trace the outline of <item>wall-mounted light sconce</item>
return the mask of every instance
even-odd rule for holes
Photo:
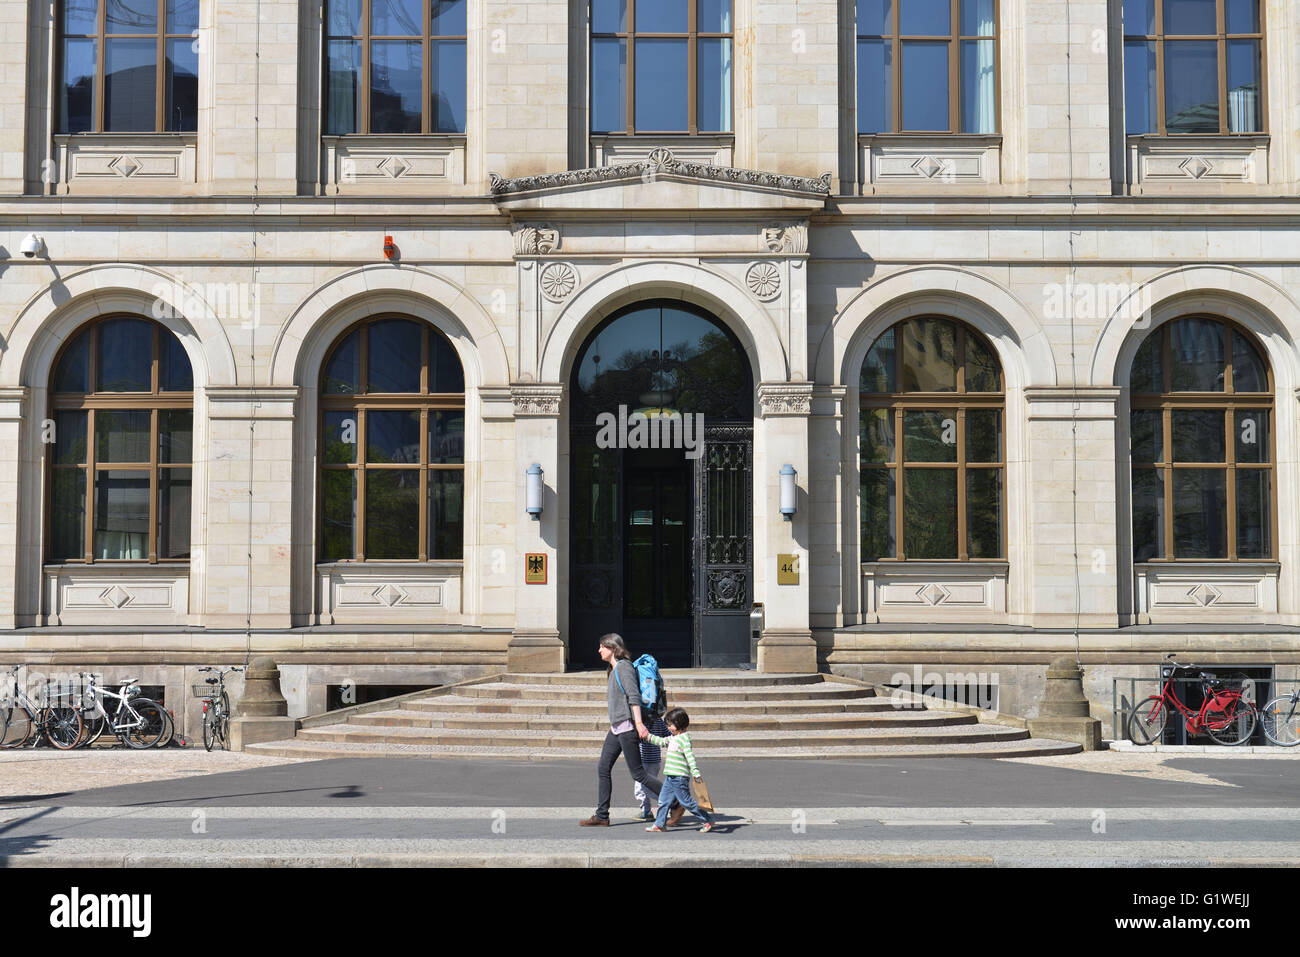
[[[44,245],[43,240],[34,233],[29,233],[22,241],[20,247],[20,252],[27,258],[32,258],[40,253]]]
[[[526,510],[533,519],[539,520],[543,509],[543,471],[538,463],[532,463],[526,473]]]
[[[784,518],[788,521],[792,519],[797,510],[797,496],[796,483],[797,471],[788,463],[782,466],[780,473],[780,510]]]

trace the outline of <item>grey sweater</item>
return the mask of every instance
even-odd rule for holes
[[[642,704],[639,689],[639,684],[635,669],[628,660],[617,660],[614,668],[610,671],[607,682],[607,696],[610,725],[616,726],[624,721],[635,721],[631,707],[641,708]],[[619,682],[620,678],[622,683],[621,689]]]

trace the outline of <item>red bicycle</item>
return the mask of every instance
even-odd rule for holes
[[[1128,720],[1128,736],[1134,744],[1145,745],[1161,740],[1171,708],[1177,708],[1184,718],[1187,731],[1191,734],[1205,734],[1218,744],[1229,746],[1240,745],[1251,739],[1258,720],[1256,704],[1247,698],[1245,688],[1239,683],[1234,686],[1211,673],[1199,672],[1205,697],[1201,708],[1194,712],[1180,701],[1174,692],[1174,678],[1178,670],[1195,670],[1198,666],[1178,664],[1174,654],[1165,657],[1170,666],[1161,694],[1149,697],[1135,706]]]

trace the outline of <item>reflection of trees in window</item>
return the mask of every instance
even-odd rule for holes
[[[938,317],[919,317],[900,322],[880,336],[868,352],[860,373],[860,524],[862,560],[976,560],[1004,558],[1003,477],[1004,473],[1003,396],[1000,367],[992,350],[980,335],[956,322]]]
[[[452,345],[441,333],[425,324],[399,317],[377,317],[354,327],[332,347],[321,373],[321,561],[461,559],[463,550],[465,391],[462,367]]]
[[[1135,561],[1271,559],[1274,554],[1271,372],[1252,336],[1228,321],[1195,315],[1167,323],[1144,340],[1130,368],[1130,431],[1132,474],[1134,555]]]
[[[54,439],[49,455],[50,483],[46,557],[51,562],[145,561],[187,560],[190,552],[193,411],[193,379],[189,361],[177,337],[154,321],[128,316],[115,316],[94,321],[76,334],[61,351],[50,384]]]

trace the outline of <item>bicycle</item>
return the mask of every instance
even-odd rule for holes
[[[216,743],[220,742],[223,750],[229,750],[229,721],[231,710],[229,699],[224,687],[224,675],[228,673],[241,673],[244,669],[236,667],[225,669],[205,667],[196,669],[200,672],[216,672],[218,677],[205,679],[202,685],[196,684],[191,686],[195,697],[203,698],[203,737],[205,749],[210,752]]]
[[[1164,659],[1170,665],[1161,694],[1152,696],[1135,705],[1129,717],[1127,729],[1130,740],[1137,745],[1146,745],[1161,739],[1172,706],[1182,714],[1189,734],[1205,733],[1216,743],[1227,746],[1240,745],[1249,740],[1257,723],[1256,706],[1245,697],[1244,687],[1233,688],[1210,672],[1199,672],[1204,692],[1204,700],[1200,709],[1194,712],[1179,700],[1174,690],[1174,678],[1178,670],[1194,670],[1198,666],[1179,664],[1172,653]]]
[[[25,746],[30,741],[34,746],[42,735],[54,747],[64,751],[75,747],[82,735],[82,718],[73,706],[38,705],[19,685],[17,675],[22,666],[16,665],[7,673],[12,680],[12,691],[0,706],[0,748],[15,749]],[[47,680],[44,698],[49,703],[49,684]]]
[[[1300,685],[1290,694],[1276,695],[1260,708],[1260,722],[1266,739],[1273,744],[1282,747],[1293,747],[1300,744]]]
[[[141,750],[156,747],[167,729],[167,720],[162,708],[151,699],[139,696],[141,688],[135,683],[139,679],[134,677],[117,682],[120,691],[114,692],[104,688],[96,688],[94,674],[89,674],[90,680],[84,694],[97,713],[98,720],[94,729],[81,743],[85,746],[93,745],[106,730],[111,731],[126,746]],[[106,696],[118,699],[117,710],[110,715],[101,700]]]

